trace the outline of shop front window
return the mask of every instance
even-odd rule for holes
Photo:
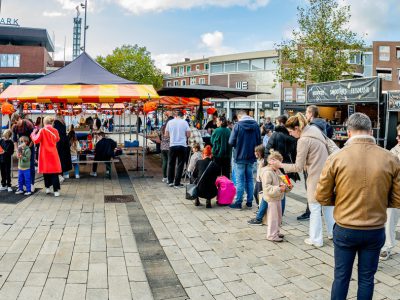
[[[292,102],[293,100],[293,92],[292,88],[284,88],[284,101],[287,102]]]

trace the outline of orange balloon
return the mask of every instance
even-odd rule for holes
[[[4,104],[3,102],[1,109],[1,113],[4,115],[10,115],[14,113],[15,111],[14,106],[11,104],[7,102],[5,102]]]

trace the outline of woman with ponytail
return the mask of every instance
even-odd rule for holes
[[[286,173],[290,173],[306,171],[308,175],[306,182],[307,186],[307,198],[310,208],[310,221],[309,238],[305,239],[305,243],[317,247],[323,247],[323,236],[321,210],[322,210],[327,228],[328,238],[332,240],[332,232],[334,223],[332,206],[326,206],[322,207],[316,200],[314,195],[316,190],[317,184],[323,168],[328,157],[328,153],[326,141],[319,128],[309,125],[304,115],[298,112],[296,115],[289,118],[285,125],[288,130],[290,135],[298,139],[297,146],[297,153],[295,163],[291,164],[283,163],[277,161],[273,162],[280,168],[283,168]]]

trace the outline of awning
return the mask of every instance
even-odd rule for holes
[[[78,103],[114,103],[133,102],[142,100],[146,100],[150,98],[155,99],[160,98],[152,85],[144,85],[125,84],[121,85],[13,85],[8,87],[4,92],[0,94],[0,103],[9,100],[18,100],[22,102],[55,103],[69,103],[73,104]]]
[[[201,101],[197,98],[191,97],[192,98],[185,97],[167,96],[163,96],[158,99],[154,99],[150,100],[150,102],[154,102],[158,104],[159,105],[172,106],[176,106],[180,107],[185,106],[199,106]],[[203,106],[212,106],[213,104],[212,102],[204,101],[203,102]]]

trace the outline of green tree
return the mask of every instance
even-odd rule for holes
[[[343,78],[343,74],[348,74],[354,71],[355,66],[348,64],[348,60],[350,56],[362,51],[364,44],[363,40],[349,29],[350,11],[350,6],[340,6],[336,0],[309,0],[309,5],[305,7],[298,7],[298,29],[292,31],[292,39],[285,41],[278,45],[276,50],[280,53],[278,60],[278,82],[287,81],[292,84],[297,83],[303,86],[307,82],[321,82],[338,80]]]
[[[105,56],[98,56],[96,59],[99,64],[109,71],[125,79],[138,82],[142,84],[149,84],[153,85],[155,89],[161,88],[163,84],[163,77],[161,71],[155,66],[150,53],[145,47],[140,47],[137,45],[124,45],[113,50],[112,54]]]

